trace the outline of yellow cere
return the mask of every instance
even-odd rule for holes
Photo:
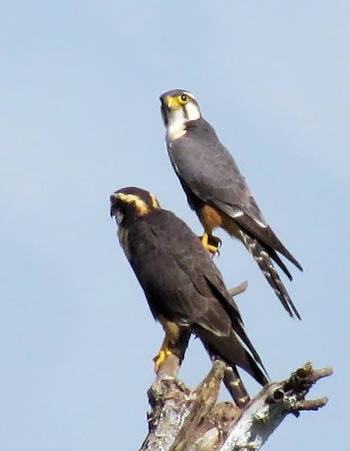
[[[172,109],[178,109],[182,107],[182,105],[179,101],[177,97],[168,96],[165,98],[165,102],[168,107]]]
[[[182,94],[175,96],[168,96],[165,98],[165,102],[168,106],[169,108],[174,109],[176,110],[181,108],[188,103],[191,98],[191,96],[187,93],[182,93]]]

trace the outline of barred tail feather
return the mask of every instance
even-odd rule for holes
[[[225,386],[229,392],[236,405],[240,408],[244,408],[248,404],[251,399],[239,375],[237,368],[234,366],[232,367],[227,367],[224,373],[223,381]]]
[[[284,307],[291,317],[294,316],[301,320],[300,315],[291,299],[280,278],[273,264],[271,257],[274,259],[275,255],[269,255],[268,250],[263,247],[258,241],[241,231],[241,238],[248,251],[251,253],[268,282],[275,292]]]
[[[224,384],[231,396],[235,404],[240,408],[244,408],[248,404],[251,399],[239,374],[237,368],[234,364],[228,364],[225,360],[226,368],[224,372],[224,376],[223,380]],[[205,346],[212,361],[214,361],[218,359],[221,360],[217,353],[204,343]]]

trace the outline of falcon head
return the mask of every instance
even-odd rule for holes
[[[186,131],[185,129],[188,122],[198,120],[201,116],[200,108],[193,94],[183,90],[177,89],[166,92],[160,96],[161,106],[161,112],[164,124],[167,130],[167,135],[172,139],[176,139],[184,135]]]
[[[156,197],[148,191],[135,187],[127,187],[118,190],[110,196],[111,207],[110,211],[110,215],[115,217],[118,226],[124,226],[131,223],[139,217],[147,215],[152,211],[161,209],[160,205]]]

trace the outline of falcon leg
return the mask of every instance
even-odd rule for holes
[[[191,334],[188,328],[179,326],[172,322],[165,320],[165,318],[159,318],[165,332],[165,336],[162,344],[160,349],[158,353],[153,359],[154,363],[154,371],[158,374],[160,369],[164,362],[169,356],[174,355],[176,356],[180,364],[181,364],[185,354],[188,345],[189,339]]]
[[[214,255],[219,252],[219,248],[221,245],[222,241],[217,237],[206,232],[204,232],[200,239],[204,248],[212,254]]]
[[[168,357],[173,354],[169,348],[169,339],[167,335],[168,334],[166,334],[160,349],[157,355],[153,358],[154,364],[154,369],[155,373],[158,373],[161,366],[167,357]]]

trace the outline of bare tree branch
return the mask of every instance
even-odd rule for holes
[[[299,411],[310,410],[316,410],[322,407],[327,403],[328,399],[305,400],[306,395],[312,387],[319,379],[330,376],[333,372],[331,367],[318,370],[313,369],[312,364],[308,363],[293,372],[290,378],[284,381],[271,383],[262,389],[260,393],[250,402],[244,410],[239,409],[230,402],[217,403],[219,389],[226,366],[221,362],[215,362],[211,370],[205,379],[196,389],[191,391],[181,382],[174,377],[159,375],[148,392],[151,409],[148,417],[149,425],[149,433],[139,451],[247,451],[258,450],[288,414],[299,415]],[[175,374],[178,368],[172,361],[170,368],[176,369]]]
[[[248,287],[248,283],[246,280],[239,285],[233,288],[228,290],[228,291],[232,298],[233,297],[244,292],[247,288]]]

